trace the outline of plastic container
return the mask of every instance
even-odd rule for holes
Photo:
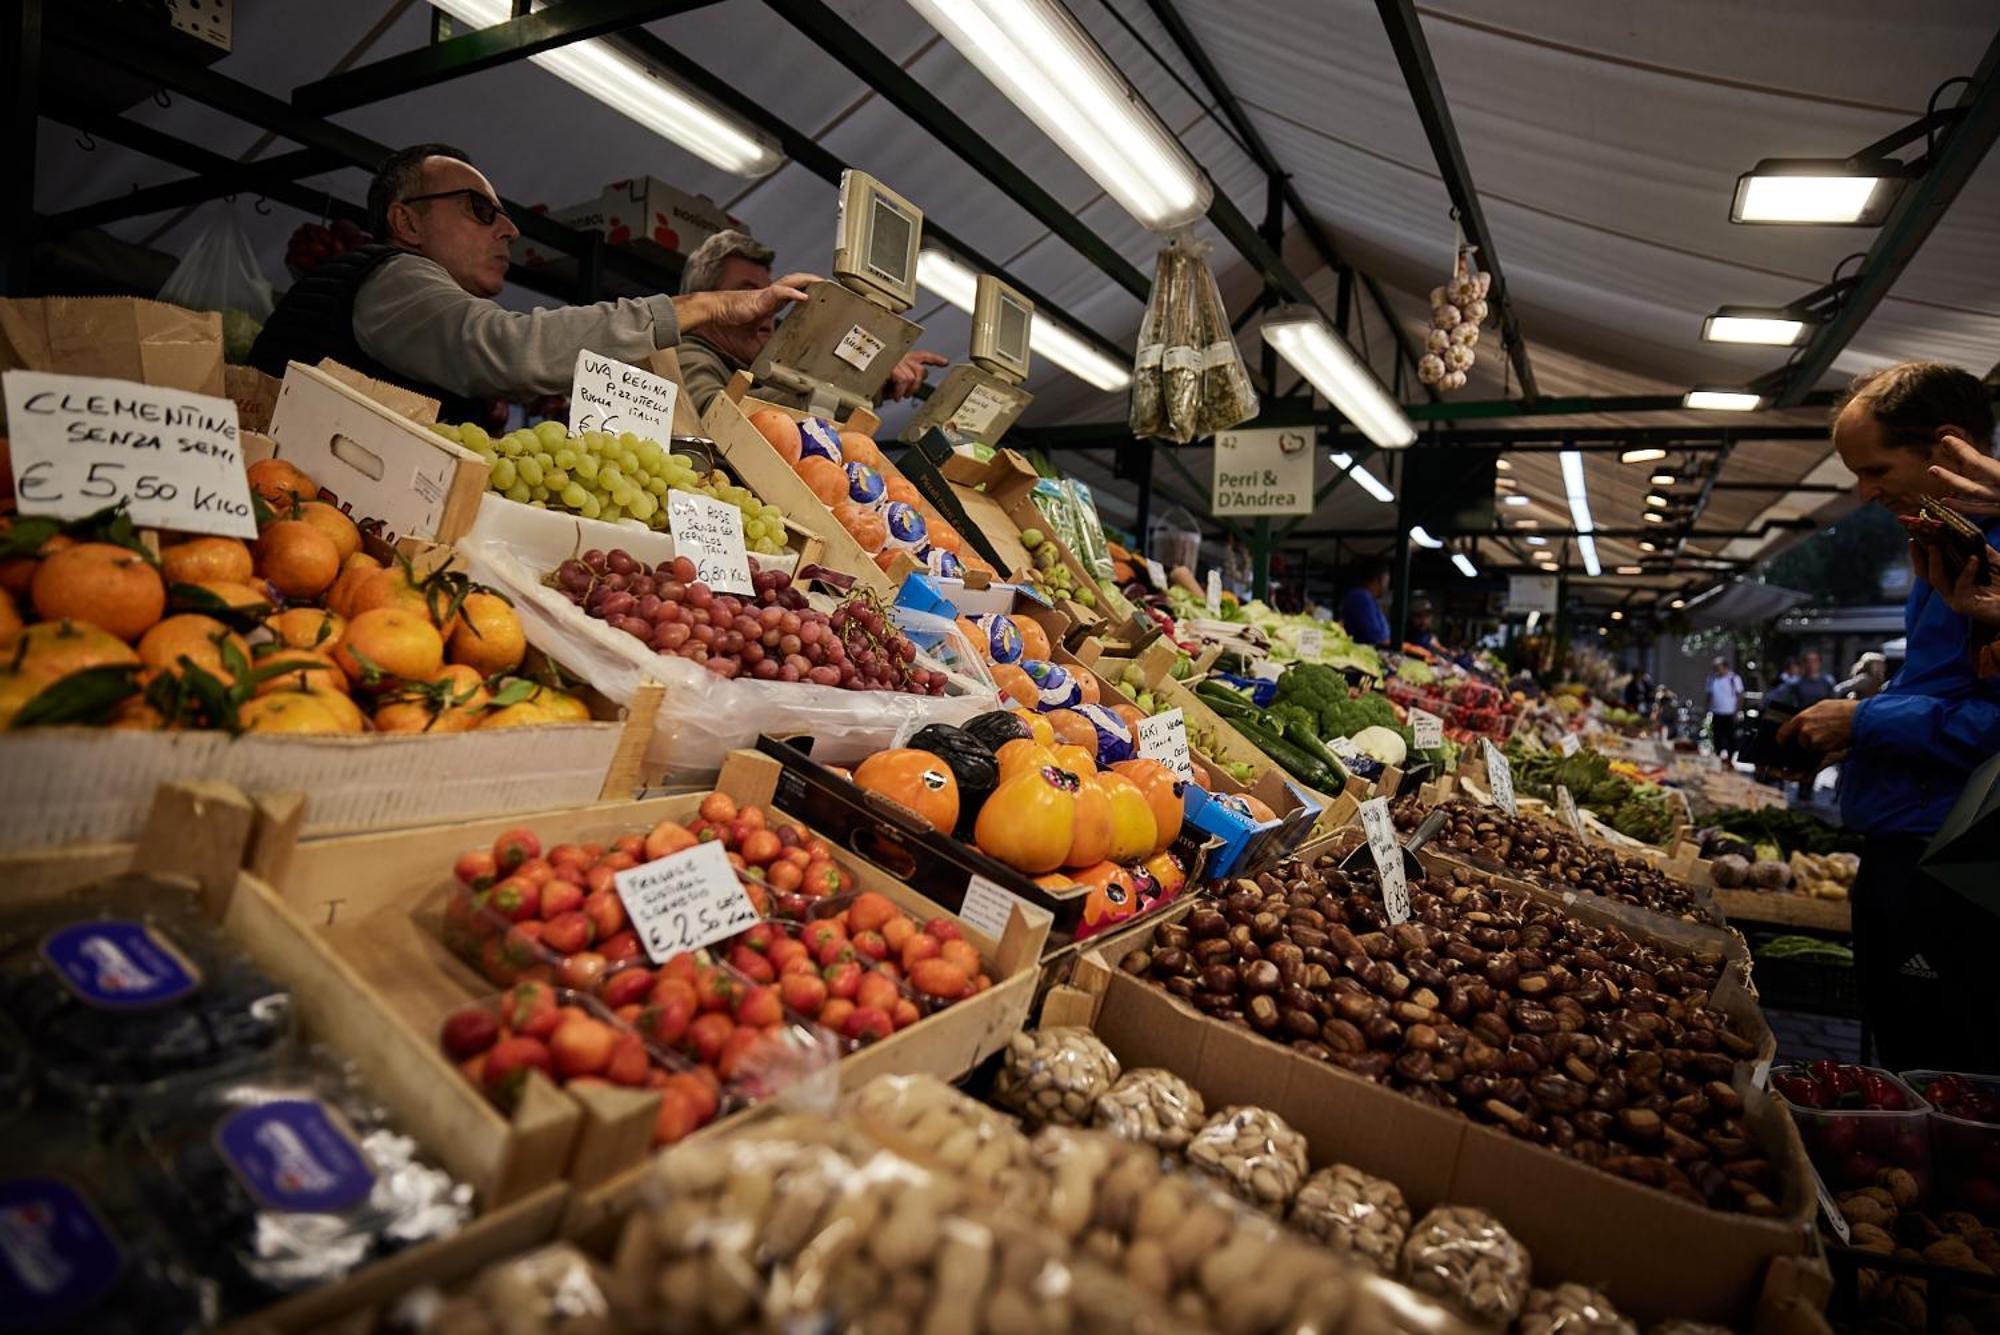
[[[0,1008],[27,1037],[42,1089],[102,1112],[114,1112],[117,1101],[160,1079],[257,1061],[289,1043],[293,1032],[292,998],[195,912],[188,888],[135,875],[116,878],[88,894],[45,908],[10,916],[0,923]]]
[[[424,1161],[414,1140],[396,1131],[387,1116],[339,1060],[314,1048],[256,1070],[196,1078],[157,1087],[133,1112],[145,1194],[150,1207],[194,1267],[217,1283],[224,1319],[250,1312],[288,1295],[342,1279],[376,1259],[454,1233],[472,1217],[472,1190]]]
[[[1932,1162],[1940,1208],[1969,1210],[1988,1224],[2000,1224],[2000,1122],[1984,1122],[1950,1113],[1934,1104],[1929,1105]],[[1992,1100],[2000,1101],[2000,1077],[1926,1070],[1902,1072],[1902,1080],[1922,1095],[1938,1077],[1952,1074]]]
[[[1808,1153],[1823,1182],[1833,1194],[1885,1184],[1879,1180],[1886,1171],[1901,1169],[1915,1176],[1918,1192],[1915,1204],[1922,1205],[1928,1200],[1932,1181],[1931,1146],[1931,1112],[1928,1104],[1916,1090],[1889,1071],[1863,1066],[1862,1071],[1881,1076],[1900,1089],[1909,1104],[1909,1111],[1854,1109],[1813,1109],[1785,1100]],[[1780,1093],[1777,1077],[1803,1071],[1799,1066],[1774,1067],[1772,1088]]]

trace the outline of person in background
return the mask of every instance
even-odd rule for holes
[[[1349,636],[1356,643],[1379,647],[1387,647],[1391,640],[1391,629],[1380,601],[1388,596],[1390,585],[1389,563],[1383,558],[1372,558],[1359,564],[1354,571],[1354,581],[1342,599],[1340,610],[1341,623]]]
[[[1817,650],[1806,650],[1801,657],[1798,670],[1788,682],[1784,682],[1770,693],[1768,702],[1794,712],[1825,700],[1834,698],[1838,691],[1838,684],[1824,669],[1821,656]]]
[[[1704,682],[1715,754],[1727,761],[1733,760],[1738,750],[1736,733],[1737,718],[1745,688],[1742,678],[1732,669],[1726,656],[1717,656],[1713,661],[1711,673]]]
[[[684,339],[679,351],[684,387],[697,414],[703,414],[737,372],[750,368],[775,332],[776,311],[746,321],[709,323],[703,330]],[[755,291],[770,285],[774,251],[745,232],[732,229],[712,234],[689,256],[680,281],[682,295]],[[905,355],[892,369],[877,398],[900,400],[913,395],[924,383],[930,366],[948,366],[948,358],[918,348]],[[790,406],[803,406],[803,400],[778,389],[760,387],[758,397]]]
[[[1957,1070],[2000,1071],[2000,1007],[1993,1004],[1991,951],[1997,929],[1993,916],[1923,872],[1918,861],[1974,771],[2000,750],[2000,678],[1978,675],[1981,633],[1975,617],[1991,600],[1991,590],[1976,584],[1970,559],[1959,571],[1923,543],[1912,553],[1916,576],[1905,610],[1906,658],[1893,680],[1866,700],[1828,699],[1802,710],[1778,734],[1841,766],[1839,799],[1842,825],[1865,838],[1858,878],[1852,888],[1856,967],[1862,1007],[1884,1063],[1896,1070],[1954,1061]],[[1995,421],[1989,389],[1971,372],[1939,363],[1904,363],[1856,378],[1835,412],[1833,444],[1855,477],[1860,498],[1908,517],[1924,498],[1959,494],[1943,472],[1990,471]],[[2000,522],[1987,520],[1989,551]]]
[[[1625,707],[1643,717],[1651,717],[1654,700],[1654,685],[1647,671],[1642,668],[1631,674],[1624,691]]]
[[[432,142],[400,150],[386,158],[368,189],[371,228],[382,241],[323,262],[299,280],[278,304],[250,351],[251,365],[280,378],[291,360],[315,365],[327,356],[364,373],[439,400],[441,421],[485,421],[487,400],[525,400],[569,392],[579,352],[587,350],[634,364],[712,323],[731,326],[773,320],[780,309],[803,298],[815,275],[795,274],[748,289],[675,297],[660,295],[517,313],[495,303],[510,270],[509,242],[519,234],[491,184],[457,148]]]
[[[1767,693],[1767,697],[1775,697],[1781,692],[1787,690],[1798,681],[1800,669],[1798,657],[1788,656],[1783,662],[1776,681]]]
[[[1442,656],[1450,657],[1453,653],[1438,641],[1434,631],[1434,606],[1428,598],[1419,597],[1412,602],[1409,613],[1409,626],[1405,641]]]

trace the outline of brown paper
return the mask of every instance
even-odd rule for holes
[[[330,358],[323,358],[318,364],[318,369],[339,382],[397,414],[421,426],[430,426],[437,422],[441,405],[438,401],[397,385],[372,378]]]
[[[0,370],[20,369],[120,379],[224,397],[225,392],[221,314],[193,311],[159,302],[128,297],[54,297],[0,300]]]
[[[225,394],[236,403],[240,429],[245,432],[266,432],[282,385],[278,379],[252,367],[228,365],[224,369]]]

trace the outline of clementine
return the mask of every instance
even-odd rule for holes
[[[333,656],[351,681],[368,689],[379,689],[400,681],[422,681],[436,674],[443,665],[443,639],[425,617],[399,607],[381,607],[355,615]]]
[[[96,625],[129,643],[135,641],[165,614],[166,588],[158,570],[138,552],[110,543],[82,543],[62,549],[43,560],[32,581],[32,598],[38,614],[47,621],[68,618]]]
[[[246,582],[252,577],[253,561],[249,548],[239,539],[204,535],[164,548],[160,556],[163,573],[168,583],[194,583],[202,581]]]
[[[0,589],[0,644],[4,644],[20,632],[24,624],[15,602],[13,595],[4,589]]]
[[[333,541],[343,562],[361,550],[362,538],[357,525],[340,509],[327,502],[314,500],[301,503],[293,517],[316,527]]]
[[[344,633],[347,620],[338,614],[318,608],[300,607],[276,613],[266,618],[263,624],[282,646],[297,649],[323,649],[330,653]]]
[[[341,717],[318,696],[309,692],[288,691],[254,697],[238,709],[238,724],[244,731],[255,733],[330,734],[353,731],[344,724]]]
[[[140,666],[140,655],[118,638],[94,624],[66,621],[46,621],[25,627],[8,647],[6,659],[16,672],[46,683],[91,667],[121,665]]]
[[[142,636],[137,646],[140,659],[146,666],[160,671],[179,672],[185,661],[222,680],[233,682],[236,677],[223,650],[225,644],[231,645],[240,657],[235,661],[247,665],[250,661],[250,649],[246,642],[220,621],[198,614],[179,614],[163,619]]]
[[[252,693],[260,695],[282,690],[309,690],[324,688],[345,695],[352,689],[347,677],[328,649],[307,649],[282,647],[257,659],[255,665],[259,672],[272,668],[284,668],[258,682]]]
[[[288,461],[276,457],[252,463],[246,471],[251,489],[276,511],[288,511],[296,502],[316,497],[318,486],[308,475]]]
[[[457,624],[449,638],[448,652],[452,663],[468,665],[483,677],[510,671],[519,666],[527,649],[524,629],[513,607],[504,599],[494,594],[475,591],[468,594],[462,603]]]

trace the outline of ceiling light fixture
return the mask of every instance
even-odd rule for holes
[[[1513,466],[1510,461],[1504,458],[1500,458],[1495,461],[1495,466],[1497,470],[1504,472],[1511,471]]]
[[[1645,522],[1656,523],[1665,523],[1665,516],[1653,511],[1647,511],[1644,516]]]
[[[1332,461],[1379,503],[1392,503],[1395,499],[1393,491],[1363,466],[1355,464],[1350,455],[1344,452],[1335,452],[1330,456]]]
[[[1206,212],[1213,196],[1210,180],[1092,37],[1058,0],[910,0],[911,6],[1141,224],[1158,232],[1189,224]]]
[[[1764,159],[1738,178],[1729,216],[1732,223],[1867,226],[1879,226],[1915,172],[1909,165],[1891,159],[1858,157],[1846,159]]]
[[[1578,536],[1576,540],[1579,553],[1582,557],[1586,573],[1591,576],[1601,575],[1602,571],[1593,536],[1586,533]]]
[[[1651,462],[1668,457],[1665,449],[1648,447],[1623,450],[1618,457],[1621,464],[1630,464]]]
[[[1641,541],[1639,544],[1640,549],[1647,552],[1656,552],[1659,550],[1656,544],[1649,541]]]
[[[1038,310],[1029,324],[1030,349],[1100,390],[1119,391],[1130,387],[1131,371]],[[939,249],[927,248],[919,253],[917,278],[920,285],[952,305],[971,315],[975,307],[978,275],[956,257]]]
[[[717,168],[744,177],[761,177],[776,169],[785,159],[776,145],[749,125],[722,111],[673,78],[598,38],[562,46],[531,56],[530,60],[582,91]],[[436,0],[437,6],[472,30],[508,21],[515,13],[508,0]]]
[[[1582,455],[1574,450],[1563,450],[1559,456],[1574,526],[1578,532],[1577,545],[1587,573],[1592,576],[1600,575],[1601,571],[1592,533],[1594,526],[1589,506]]]
[[[1532,546],[1546,546],[1549,540],[1545,537],[1532,535],[1526,538],[1526,542]]]
[[[1639,575],[1644,573],[1644,567],[1639,565],[1622,565],[1615,568],[1615,573],[1622,575]]]
[[[1703,320],[1702,339],[1709,342],[1773,346],[1793,346],[1804,342],[1808,331],[1819,323],[1804,312],[1786,308],[1767,308],[1725,305]]]
[[[1271,314],[1261,325],[1262,336],[1272,348],[1378,448],[1399,449],[1415,443],[1417,431],[1379,379],[1314,309],[1289,306]]]
[[[1754,392],[1738,389],[1707,387],[1698,387],[1688,391],[1683,400],[1683,406],[1688,409],[1722,411],[1753,411],[1763,404],[1763,395]]]
[[[1509,494],[1502,499],[1504,504],[1513,507],[1524,507],[1530,503],[1530,498],[1524,495],[1516,494]]]
[[[1654,473],[1649,479],[1650,484],[1656,486],[1674,486],[1680,481],[1676,475],[1665,473]]]
[[[1686,607],[1686,600],[1683,598],[1675,598],[1668,603],[1670,609],[1678,610]]]
[[[1409,537],[1420,546],[1429,549],[1441,548],[1446,544],[1429,534],[1422,525],[1412,527],[1409,531]]]
[[[1472,560],[1463,552],[1454,552],[1451,557],[1452,562],[1461,574],[1469,578],[1476,578],[1479,574]]]
[[[1620,621],[1624,619],[1624,612],[1614,609],[1609,613],[1611,621]]]
[[[1669,499],[1656,493],[1650,493],[1645,498],[1646,504],[1650,507],[1660,508],[1664,509],[1670,505]]]

